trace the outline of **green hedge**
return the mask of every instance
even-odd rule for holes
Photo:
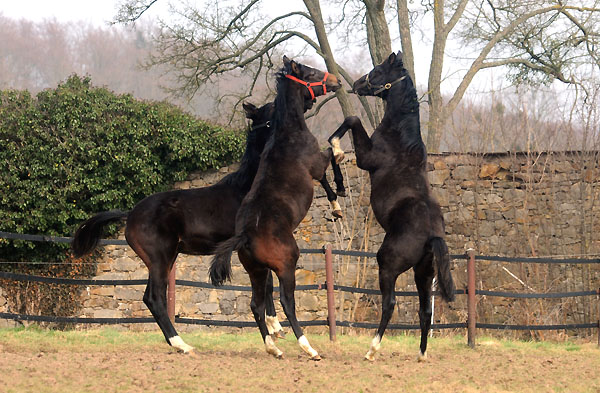
[[[245,138],[243,133],[212,126],[167,103],[140,101],[129,95],[116,95],[108,89],[91,86],[89,78],[73,76],[55,89],[46,90],[33,97],[26,91],[9,90],[0,92],[0,231],[69,236],[80,222],[97,212],[113,209],[129,210],[140,200],[150,194],[168,189],[176,181],[184,179],[190,172],[220,167],[241,157]],[[68,245],[0,240],[0,261],[56,261],[65,257]]]

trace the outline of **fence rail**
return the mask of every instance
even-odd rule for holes
[[[598,328],[598,343],[600,347],[600,322],[547,325],[511,325],[476,322],[476,295],[510,298],[551,299],[590,296],[600,297],[600,289],[593,291],[557,292],[547,293],[520,293],[475,289],[475,261],[480,260],[500,262],[536,263],[555,264],[600,264],[600,259],[559,258],[537,258],[507,257],[476,255],[471,249],[466,255],[450,255],[454,259],[465,259],[467,263],[468,287],[463,290],[456,290],[454,294],[467,295],[467,322],[430,325],[432,329],[447,329],[468,328],[468,345],[475,346],[475,329],[516,330],[553,330]],[[328,320],[300,321],[301,326],[329,326],[331,340],[335,339],[335,326],[359,328],[376,328],[379,324],[367,322],[339,321],[335,319],[334,291],[342,292],[381,295],[379,290],[338,285],[334,283],[332,273],[328,272],[326,283],[311,285],[298,285],[295,290],[328,290]],[[168,297],[170,314],[176,323],[196,325],[239,327],[255,327],[255,321],[233,321],[184,318],[174,315],[175,285],[211,289],[246,291],[251,291],[251,287],[234,285],[227,285],[216,287],[209,283],[175,279],[173,266]],[[154,319],[149,317],[127,318],[97,318],[44,316],[8,313],[0,313],[0,318],[23,321],[88,324],[154,323]],[[38,276],[0,271],[0,279],[68,285],[146,285],[146,279],[129,280],[72,279]],[[373,258],[376,253],[351,250],[333,250],[328,246],[321,249],[300,249],[302,254],[325,254],[326,271],[331,270],[332,255],[343,255]],[[18,240],[67,243],[73,238],[52,236],[19,234],[0,231],[0,238]],[[416,324],[389,324],[388,329],[414,330],[421,328]],[[125,240],[102,239],[99,244],[108,245],[127,245]],[[418,296],[417,291],[395,291],[396,296]],[[283,321],[282,326],[289,326],[288,321]],[[277,286],[274,291],[280,291]],[[439,295],[436,290],[433,295]]]

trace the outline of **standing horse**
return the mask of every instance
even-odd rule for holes
[[[244,197],[248,193],[257,171],[261,154],[267,141],[272,133],[271,120],[274,110],[273,104],[269,103],[259,108],[246,102],[243,107],[252,124],[247,136],[246,148],[239,169],[225,177],[215,185],[198,189],[178,190],[153,194],[139,202],[130,212],[110,211],[97,214],[80,225],[73,238],[72,245],[75,256],[85,255],[96,247],[101,236],[103,227],[110,222],[127,219],[126,236],[128,243],[149,269],[149,278],[143,299],[162,331],[168,343],[184,353],[190,352],[193,348],[180,339],[167,314],[166,297],[166,288],[168,275],[178,254],[209,255],[213,253],[216,244],[234,235],[236,213]],[[272,297],[272,276],[269,274],[269,286],[266,316],[268,327],[271,334],[282,335],[281,327],[277,319]],[[307,110],[313,103],[308,99],[304,104]]]
[[[264,317],[267,278],[270,271],[276,272],[280,285],[280,299],[283,309],[301,348],[314,360],[320,360],[318,353],[312,348],[304,335],[296,317],[294,292],[295,288],[295,267],[300,253],[293,235],[294,230],[305,216],[313,200],[313,179],[321,179],[334,154],[331,148],[321,153],[316,139],[308,129],[303,115],[302,102],[309,97],[313,98],[338,89],[341,85],[335,76],[290,60],[284,56],[284,66],[277,75],[277,92],[273,122],[274,132],[263,153],[257,175],[250,191],[242,203],[236,217],[236,235],[217,247],[209,272],[213,285],[218,286],[231,276],[231,253],[237,250],[239,259],[249,275],[252,286],[251,308],[263,339],[267,353],[279,358],[283,355],[269,335]]]
[[[378,96],[386,102],[385,114],[380,124],[369,138],[358,117],[348,117],[329,139],[331,143],[339,145],[339,140],[348,130],[352,129],[358,167],[369,172],[371,181],[371,203],[375,217],[387,233],[377,255],[379,269],[379,283],[382,296],[382,316],[377,332],[365,357],[369,360],[373,360],[394,310],[395,300],[394,290],[397,277],[412,267],[420,301],[419,315],[421,332],[419,360],[426,360],[427,337],[431,324],[431,299],[435,260],[439,289],[443,299],[451,302],[454,298],[454,285],[450,270],[450,260],[447,246],[443,238],[445,232],[441,209],[431,193],[426,171],[427,152],[420,133],[419,110],[415,87],[402,62],[402,54],[392,53],[389,58],[354,83],[353,91],[364,96]]]

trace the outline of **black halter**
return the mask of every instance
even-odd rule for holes
[[[376,89],[378,89],[373,92],[373,95],[376,95],[386,90],[389,90],[391,87],[405,79],[408,75],[405,75],[399,78],[392,82],[387,83],[383,85],[372,85],[369,81],[369,74],[367,74],[365,80],[369,88]]]
[[[250,131],[254,131],[255,130],[263,127],[270,128],[271,126],[271,121],[267,121],[258,125],[251,127]]]

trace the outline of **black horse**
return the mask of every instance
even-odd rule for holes
[[[335,76],[284,58],[284,66],[277,75],[277,95],[275,101],[275,114],[273,120],[274,133],[264,150],[255,180],[250,191],[242,203],[236,217],[236,235],[218,247],[209,272],[213,285],[220,285],[231,276],[230,258],[233,251],[237,251],[240,260],[249,275],[252,286],[251,308],[264,341],[267,353],[282,358],[282,353],[275,345],[268,332],[264,317],[267,278],[271,270],[277,274],[280,285],[280,299],[283,309],[301,348],[314,360],[320,360],[318,353],[312,348],[304,335],[296,317],[294,296],[296,263],[299,257],[299,250],[293,235],[295,229],[307,213],[313,198],[313,179],[321,179],[334,154],[331,148],[321,153],[316,139],[308,129],[303,114],[303,101],[338,89],[341,85]]]
[[[97,214],[80,225],[74,236],[72,246],[75,256],[84,255],[92,251],[97,245],[105,225],[111,222],[127,219],[126,236],[128,243],[149,269],[149,277],[143,300],[157,322],[169,344],[186,353],[193,349],[180,338],[168,317],[166,303],[166,288],[168,275],[178,254],[211,255],[217,243],[226,240],[234,235],[236,213],[244,197],[249,191],[257,171],[261,154],[267,141],[272,135],[271,119],[274,112],[273,102],[259,108],[246,102],[243,106],[247,117],[252,123],[247,136],[246,148],[239,169],[212,186],[196,189],[171,191],[154,194],[140,201],[130,212],[110,211]],[[282,336],[282,329],[277,319],[272,296],[272,276],[269,274],[266,313],[267,326],[271,335]],[[304,111],[312,106],[312,100],[305,100]],[[328,193],[333,193],[324,177],[320,183],[329,188]],[[340,174],[336,181],[344,184]]]
[[[421,336],[419,361],[426,359],[427,337],[431,324],[431,307],[432,281],[434,277],[434,260],[437,267],[438,286],[442,297],[447,301],[454,300],[454,285],[450,270],[450,260],[447,246],[443,238],[445,233],[441,209],[431,193],[426,171],[427,153],[420,134],[419,109],[415,87],[402,62],[402,55],[399,51],[398,56],[392,52],[389,58],[354,83],[353,91],[364,96],[380,96],[386,103],[384,118],[369,138],[358,117],[348,117],[329,139],[331,143],[338,143],[348,129],[352,129],[358,167],[369,172],[371,181],[371,204],[376,218],[386,232],[384,240],[377,254],[379,269],[379,283],[382,296],[382,316],[378,330],[365,357],[369,360],[373,360],[393,312],[395,303],[394,289],[397,277],[408,269],[413,268],[420,304],[419,313]]]

